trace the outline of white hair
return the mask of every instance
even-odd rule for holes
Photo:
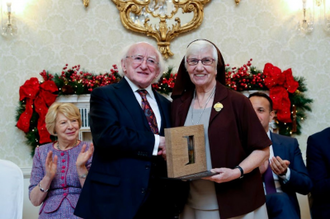
[[[208,47],[212,47],[212,55],[215,60],[215,64],[216,63],[218,62],[218,55],[217,50],[213,44],[205,40],[198,40],[193,42],[187,47],[185,57],[185,66],[187,70],[187,58],[189,55],[198,53],[203,49],[204,49]]]
[[[155,83],[159,82],[158,81],[162,76],[165,69],[165,63],[163,58],[160,52],[151,44],[147,42],[137,42],[139,43],[134,43],[127,46],[122,49],[120,57],[120,62],[119,62],[120,64],[122,60],[126,59],[127,56],[130,49],[134,46],[138,44],[144,43],[148,44],[154,48],[158,59],[158,64],[159,74],[156,79],[152,82]],[[119,69],[118,74],[121,75],[123,78],[124,74],[121,64],[119,65],[118,66]]]

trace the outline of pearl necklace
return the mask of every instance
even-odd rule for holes
[[[58,141],[56,146],[58,150],[62,151],[62,150],[59,145],[59,141]],[[76,139],[76,141],[73,147],[77,145],[78,139]],[[70,149],[68,148],[66,149],[62,149],[65,150]],[[71,146],[71,148],[72,148],[72,147]]]
[[[197,98],[196,91],[194,93],[192,106],[191,117],[192,125],[200,124],[199,123],[201,118],[204,112],[206,107],[211,99],[212,95],[213,97],[215,93],[215,85],[212,91],[208,97],[203,109],[196,124],[194,124],[193,116],[195,99]],[[200,107],[199,100],[198,102],[198,103]]]

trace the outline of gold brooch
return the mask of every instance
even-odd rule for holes
[[[223,106],[224,105],[219,102],[218,102],[214,105],[214,109],[218,112],[222,110]]]

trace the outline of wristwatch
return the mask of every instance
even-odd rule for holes
[[[87,175],[87,173],[85,174],[80,175],[77,177],[84,179],[86,179]]]
[[[239,165],[234,168],[238,168],[240,170],[241,174],[242,175],[238,178],[241,179],[244,177],[244,172],[242,168],[242,166],[241,168]]]

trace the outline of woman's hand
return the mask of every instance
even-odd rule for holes
[[[83,145],[81,151],[78,156],[76,162],[76,167],[79,168],[80,168],[86,165],[87,161],[92,157],[94,150],[93,142],[92,144],[91,142],[89,149],[86,151],[85,151],[87,146],[86,145],[86,144]]]
[[[201,179],[212,181],[218,183],[222,183],[231,181],[239,178],[241,174],[239,169],[237,168],[233,169],[227,168],[215,168],[210,170],[212,171],[210,172],[217,173],[217,174],[209,177],[205,177]]]
[[[58,158],[56,154],[53,158],[52,153],[54,152],[50,151],[49,151],[46,158],[45,165],[46,174],[44,176],[38,184],[38,185],[34,187],[30,194],[30,198],[31,202],[34,206],[38,206],[44,201],[47,196],[48,192],[47,192],[50,188],[51,183],[54,178],[56,174],[57,168],[57,164]]]
[[[47,155],[45,165],[46,173],[46,177],[47,177],[52,181],[56,174],[57,168],[57,162],[58,158],[56,154],[53,158],[52,155],[53,151],[49,151]]]
[[[78,156],[76,162],[76,166],[79,179],[81,186],[82,187],[83,187],[88,171],[86,165],[87,161],[92,157],[94,150],[93,142],[92,144],[91,142],[89,149],[86,151],[85,151],[87,146],[86,145],[86,144],[83,145],[81,151]]]
[[[269,164],[269,160],[265,160],[261,166],[259,166],[259,170],[261,174],[261,175],[265,173],[267,169]]]

